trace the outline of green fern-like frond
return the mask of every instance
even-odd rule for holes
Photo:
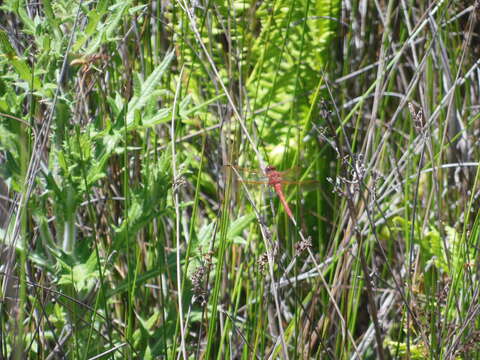
[[[275,132],[269,131],[269,134],[276,134],[276,141],[286,140],[278,136],[278,131],[289,131],[289,127],[284,125],[286,121],[293,125],[305,118],[311,106],[310,102],[314,91],[322,76],[322,72],[329,61],[329,41],[334,35],[337,23],[334,19],[338,15],[340,2],[330,0],[321,0],[314,2],[307,0],[298,0],[292,1],[280,0],[272,10],[270,3],[264,3],[257,12],[261,26],[261,31],[253,49],[253,57],[256,58],[255,67],[248,81],[248,89],[255,117],[261,127],[278,128]],[[264,139],[270,142],[275,139]]]

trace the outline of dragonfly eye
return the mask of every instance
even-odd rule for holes
[[[272,172],[270,171],[274,171],[276,170],[275,166],[272,166],[270,165],[266,167],[265,170],[267,173]]]

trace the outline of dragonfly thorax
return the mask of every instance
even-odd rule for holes
[[[268,180],[269,185],[273,185],[280,184],[282,180],[282,178],[281,174],[277,171],[275,166],[272,166],[270,165],[265,168],[266,177],[267,175],[269,182]]]

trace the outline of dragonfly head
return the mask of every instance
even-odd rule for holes
[[[265,171],[267,174],[273,171],[276,171],[276,167],[271,165],[268,165],[265,169]]]

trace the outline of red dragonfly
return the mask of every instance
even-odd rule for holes
[[[283,191],[283,186],[288,185],[309,186],[318,186],[321,182],[314,180],[308,180],[298,181],[298,177],[294,180],[289,180],[292,174],[297,175],[300,169],[296,168],[284,171],[278,171],[275,166],[270,165],[266,167],[263,173],[259,175],[259,170],[254,170],[241,168],[227,164],[228,167],[232,167],[235,173],[239,176],[241,181],[247,184],[269,185],[274,189],[287,215],[295,222],[294,218]],[[252,179],[252,174],[254,174],[255,180]]]

